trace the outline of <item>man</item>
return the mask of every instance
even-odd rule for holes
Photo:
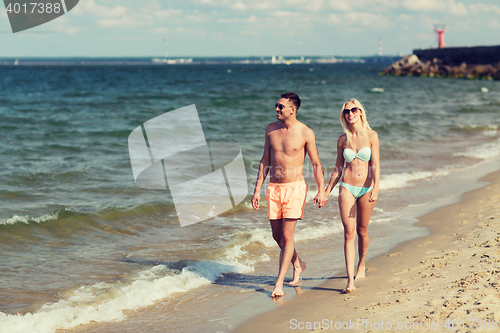
[[[312,130],[296,119],[297,112],[300,106],[300,98],[294,93],[287,93],[282,95],[276,106],[277,117],[278,121],[271,123],[267,126],[264,152],[260,164],[252,202],[253,209],[260,209],[260,189],[268,173],[270,174],[270,180],[266,193],[268,205],[268,211],[273,237],[281,249],[280,254],[279,273],[271,297],[278,297],[284,295],[283,288],[284,279],[290,263],[292,261],[294,270],[293,278],[290,284],[295,286],[299,281],[300,273],[306,268],[306,264],[298,257],[294,247],[294,233],[297,220],[302,219],[307,192],[302,170],[306,152],[312,161],[314,175],[318,188],[318,193],[314,200],[320,208],[326,204],[327,198],[324,187],[324,177],[316,146],[315,137]]]

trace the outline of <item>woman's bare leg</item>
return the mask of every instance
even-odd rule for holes
[[[366,256],[369,244],[369,239],[367,230],[369,221],[373,210],[375,205],[375,201],[369,201],[370,191],[357,199],[357,206],[356,229],[358,237],[358,247],[359,261],[356,275],[355,280],[360,280],[365,278],[365,272],[366,268],[365,264]]]
[[[355,243],[356,233],[356,201],[353,195],[348,190],[341,186],[340,185],[339,200],[339,206],[340,214],[344,230],[344,249],[346,269],[348,280],[346,288],[344,290],[344,294],[355,289],[354,284]]]

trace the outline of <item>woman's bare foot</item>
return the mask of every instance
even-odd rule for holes
[[[290,283],[289,281],[289,285],[296,285],[299,283],[300,279],[300,275],[306,268],[306,263],[303,261],[299,259],[299,266],[295,267],[294,265],[293,279]]]
[[[343,289],[342,294],[346,294],[350,293],[355,290],[354,283],[354,279],[353,281],[349,281],[345,289]]]
[[[347,294],[352,292],[356,289],[353,287],[351,288],[347,288],[343,289],[342,294]]]
[[[304,289],[303,291],[302,288],[298,286],[296,286],[294,287],[297,295],[303,294],[304,293]]]
[[[363,266],[358,265],[358,269],[357,273],[355,277],[355,281],[361,280],[365,278],[365,268],[364,264]]]

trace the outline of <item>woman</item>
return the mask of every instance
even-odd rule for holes
[[[368,224],[378,196],[380,175],[379,158],[379,142],[377,133],[370,128],[366,116],[366,112],[360,102],[355,99],[350,99],[344,104],[340,114],[340,120],[344,129],[345,133],[339,137],[337,144],[337,154],[336,165],[326,190],[328,195],[340,180],[339,193],[339,204],[340,214],[344,229],[344,249],[346,268],[348,279],[347,285],[342,293],[349,293],[355,289],[353,281],[365,278],[365,262],[369,241],[367,230]],[[359,261],[356,274],[354,276],[355,250],[355,244],[356,232],[358,236],[358,245]]]

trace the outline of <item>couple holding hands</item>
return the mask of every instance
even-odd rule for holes
[[[344,252],[348,281],[343,293],[349,293],[355,289],[354,282],[365,277],[365,260],[369,243],[367,229],[371,214],[378,196],[380,175],[378,134],[368,125],[365,110],[359,101],[351,99],[344,104],[340,113],[340,120],[345,133],[340,136],[337,142],[337,154],[336,163],[329,182],[325,190],[323,172],[316,146],[315,136],[312,130],[296,118],[301,101],[296,93],[285,93],[275,105],[278,121],[271,123],[267,126],[264,152],[259,167],[252,203],[254,209],[260,209],[260,190],[268,173],[271,177],[266,191],[267,205],[267,214],[270,220],[273,237],[281,249],[279,261],[279,273],[271,297],[284,296],[283,285],[288,266],[292,263],[294,271],[291,285],[297,285],[299,278],[306,265],[297,255],[294,245],[294,236],[296,223],[303,215],[307,191],[302,171],[306,153],[310,156],[318,191],[313,203],[321,207],[327,203],[328,195],[340,180],[338,203],[344,231]],[[359,261],[355,275],[355,243],[356,233],[358,237]]]

